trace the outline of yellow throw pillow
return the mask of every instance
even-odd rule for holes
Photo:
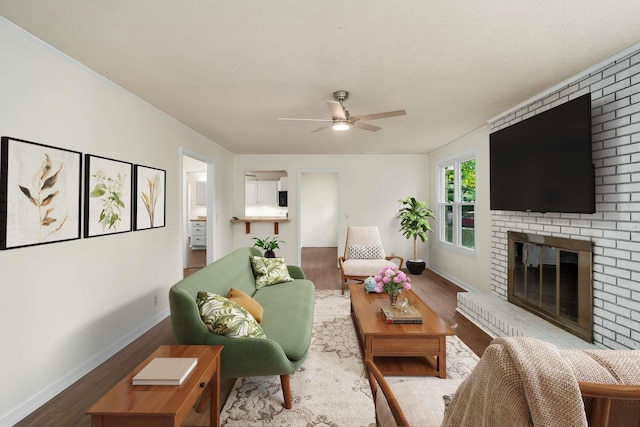
[[[234,302],[242,307],[246,310],[255,318],[258,323],[261,323],[263,314],[263,307],[254,299],[249,295],[240,290],[235,288],[231,288],[228,293],[226,297],[230,300]]]

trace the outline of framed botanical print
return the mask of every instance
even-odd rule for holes
[[[163,227],[165,226],[166,196],[166,171],[159,169],[135,164],[134,175],[134,230],[140,230]]]
[[[92,237],[132,231],[132,187],[133,167],[132,163],[86,154],[85,161],[84,237]]]
[[[0,249],[7,249],[79,239],[80,235],[82,153],[74,151],[5,136],[0,139]]]

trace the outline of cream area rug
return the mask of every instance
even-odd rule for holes
[[[291,376],[291,385],[293,408],[289,410],[284,408],[279,376],[242,378],[238,379],[221,413],[221,425],[228,426],[375,426],[375,411],[370,389],[350,313],[349,295],[341,295],[340,291],[318,290],[316,294],[313,333],[309,356],[300,369]],[[447,373],[449,378],[466,378],[479,359],[469,348],[456,337],[447,337]],[[388,377],[393,382],[415,380],[420,377]],[[437,378],[424,378],[425,381],[443,381]]]

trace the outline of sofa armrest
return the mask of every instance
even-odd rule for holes
[[[291,277],[295,279],[306,279],[305,275],[301,267],[294,265],[287,265],[288,270]]]

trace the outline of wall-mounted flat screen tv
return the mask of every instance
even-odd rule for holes
[[[591,125],[591,95],[586,94],[508,127],[490,134],[490,210],[545,212],[588,213],[595,213],[595,179],[592,158]]]

